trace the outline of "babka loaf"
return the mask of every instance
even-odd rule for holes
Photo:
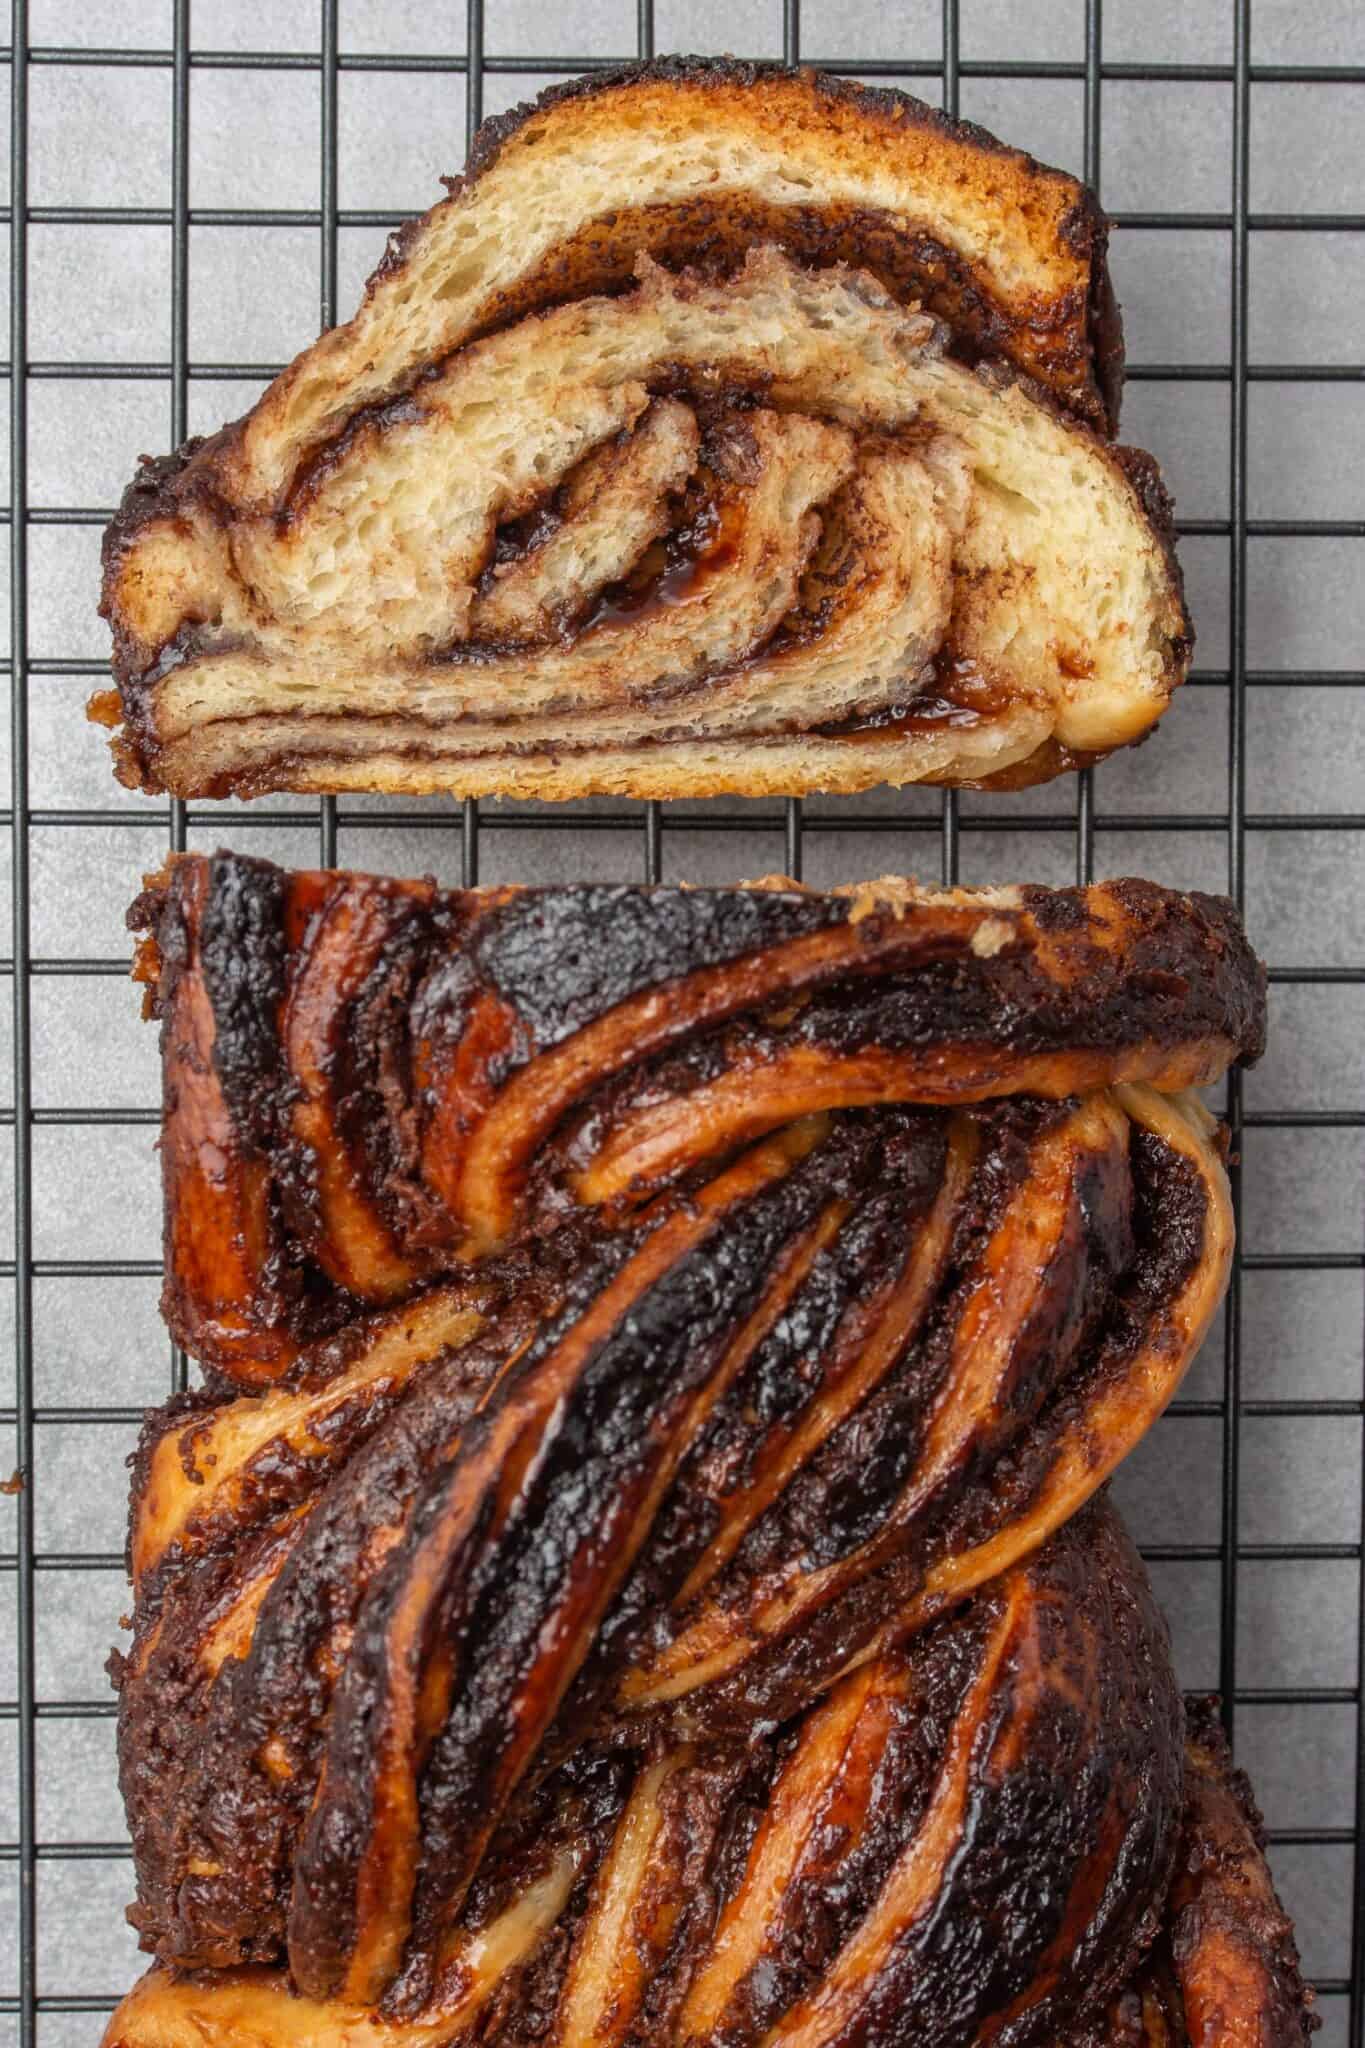
[[[280,871],[227,855],[176,860],[137,904],[142,973],[163,1022],[168,1318],[209,1366],[209,1384],[148,1419],[133,1481],[134,1640],[118,1668],[121,1770],[139,1881],[133,1919],[156,1964],[111,2022],[107,2048],[390,2048],[450,2042],[590,2048],[926,2043],[1301,2042],[1309,2009],[1243,1791],[1204,1720],[1189,1729],[1145,1576],[1101,1489],[1173,1392],[1223,1293],[1233,1229],[1216,1125],[1188,1091],[1261,1048],[1264,982],[1228,904],[1124,882],[1078,891],[925,892],[893,881],[823,897],[781,881],[753,888],[484,890]]]
[[[881,781],[1020,786],[1145,735],[1184,676],[1191,644],[1165,494],[1149,457],[1114,445],[1122,345],[1105,267],[1105,222],[1083,186],[914,101],[810,73],[669,59],[575,82],[484,128],[448,198],[396,237],[355,319],[307,349],[238,423],[142,468],[106,538],[104,610],[113,627],[116,689],[94,699],[127,783],[189,796],[279,789],[656,796],[860,789]]]

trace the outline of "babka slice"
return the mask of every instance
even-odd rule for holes
[[[140,472],[106,538],[104,609],[114,629],[116,691],[93,700],[129,784],[190,796],[277,789],[666,796],[860,789],[882,780],[1017,786],[1103,754],[1147,733],[1185,673],[1190,643],[1166,497],[1148,457],[1113,445],[1121,353],[1097,207],[1078,183],[906,98],[797,72],[676,59],[577,82],[486,128],[448,198],[397,237],[354,320],[305,351],[242,421]]]

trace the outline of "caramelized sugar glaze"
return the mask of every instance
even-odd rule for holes
[[[1170,1398],[1221,1297],[1232,1245],[1218,1131],[1188,1091],[1261,1048],[1264,982],[1226,903],[1119,882],[1081,891],[921,892],[899,882],[823,897],[784,883],[734,890],[608,888],[454,892],[360,876],[292,874],[226,855],[177,860],[140,901],[141,973],[164,1030],[168,1320],[208,1367],[208,1385],[149,1420],[134,1473],[135,1635],[119,1665],[121,1766],[139,1876],[135,1924],[157,1963],[110,2024],[112,2044],[550,2042],[577,2044],[1208,2041],[1300,2042],[1308,2008],[1245,1795],[1203,1723],[1187,1731],[1161,1620],[1102,1484]]]

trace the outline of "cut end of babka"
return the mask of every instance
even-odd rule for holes
[[[1191,642],[1165,495],[1148,459],[1113,445],[1118,352],[1098,209],[1076,181],[908,99],[785,69],[675,60],[574,83],[491,125],[447,199],[397,237],[354,320],[306,349],[242,421],[140,472],[106,538],[104,608],[115,633],[116,771],[134,786],[198,797],[286,789],[655,797],[857,790],[879,782],[1019,787],[1092,761],[1150,731],[1186,670]]]

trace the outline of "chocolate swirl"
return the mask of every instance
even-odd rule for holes
[[[117,694],[96,699],[126,781],[185,795],[318,788],[670,795],[861,788],[882,780],[1019,785],[1141,737],[1184,676],[1190,644],[1165,495],[1147,457],[1109,445],[1117,408],[1117,330],[1104,265],[1104,221],[1076,182],[897,95],[842,88],[808,73],[669,63],[583,82],[493,126],[448,199],[399,237],[355,320],[307,349],[243,420],[138,476],[106,540],[104,608],[114,627]]]
[[[134,1474],[135,1639],[120,1667],[122,1776],[139,1876],[135,1924],[159,1963],[111,2023],[110,2048],[197,2042],[693,2044],[1090,2041],[1127,2014],[1194,2013],[1221,1967],[1198,1943],[1215,1923],[1242,1959],[1243,2011],[1278,2015],[1268,2042],[1300,2040],[1304,2006],[1266,1878],[1256,1917],[1195,1903],[1201,1882],[1177,1855],[1192,1778],[1164,1631],[1138,1563],[1099,1489],[1171,1396],[1222,1294],[1232,1237],[1215,1125],[1185,1089],[1260,1047],[1262,979],[1226,905],[1121,883],[1075,892],[676,890],[441,891],[365,877],[297,875],[223,856],[177,861],[135,912],[154,935],[140,966],[164,1021],[170,1320],[214,1366],[214,1384],[150,1419]],[[1200,1824],[1236,1835],[1236,1788]],[[1170,1946],[1152,1946],[1175,1870]]]
[[[894,880],[822,896],[785,883],[731,890],[618,887],[441,891],[430,884],[280,869],[237,856],[177,861],[132,913],[156,937],[140,968],[162,1020],[165,1050],[166,1316],[177,1339],[216,1370],[252,1383],[287,1372],[303,1347],[442,1274],[588,1215],[626,1223],[654,1197],[746,1144],[811,1116],[906,1102],[949,1109],[1025,1096],[1057,1100],[1131,1081],[1170,1093],[1214,1082],[1235,1057],[1256,1058],[1264,1035],[1264,979],[1228,903],[1129,880],[1078,890],[921,891]]]

